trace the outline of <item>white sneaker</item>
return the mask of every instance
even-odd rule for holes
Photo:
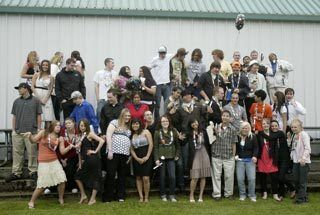
[[[46,195],[51,193],[50,188],[49,190],[48,188],[44,190],[44,194]]]
[[[245,201],[246,198],[244,197],[240,197],[239,200],[241,201]]]
[[[177,202],[177,200],[173,197],[172,199],[171,197],[171,202]]]
[[[167,202],[167,198],[165,197],[161,197],[161,200],[165,202]]]
[[[249,199],[253,202],[256,202],[257,201],[256,198],[252,197]]]
[[[78,189],[76,188],[74,188],[74,190],[73,188],[71,192],[74,194],[78,193]]]

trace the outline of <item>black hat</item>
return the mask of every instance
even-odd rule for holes
[[[31,89],[30,85],[27,83],[20,83],[18,86],[14,87],[15,89],[24,88]]]

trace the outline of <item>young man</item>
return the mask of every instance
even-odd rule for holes
[[[105,66],[105,68],[96,72],[93,79],[95,86],[95,94],[97,102],[97,116],[100,121],[100,115],[102,107],[105,105],[107,100],[108,100],[107,93],[113,83],[113,82],[117,76],[117,72],[114,69],[114,60],[111,58],[106,58],[104,62]]]
[[[288,83],[289,73],[293,71],[293,65],[286,61],[278,59],[276,54],[274,53],[270,53],[269,56],[269,62],[270,62],[267,66],[266,80],[267,80],[268,91],[271,101],[273,98],[273,96],[275,92],[280,91],[284,93],[285,89],[288,87]]]
[[[239,100],[239,96],[238,94],[234,92],[231,97],[231,102],[227,105],[223,107],[224,110],[228,110],[231,114],[231,121],[230,123],[234,126],[237,131],[239,131],[240,126],[241,122],[246,121],[247,121],[247,116],[246,112],[244,108],[238,104]]]
[[[71,114],[70,113],[70,118],[73,118],[78,126],[81,119],[87,119],[92,127],[93,127],[95,133],[98,134],[99,132],[99,126],[98,121],[94,112],[93,106],[84,99],[82,95],[79,91],[75,91],[71,94],[71,98],[74,104],[76,105],[73,110]]]
[[[210,100],[213,95],[213,89],[218,86],[223,87],[221,88],[225,89],[225,83],[222,76],[220,74],[219,75],[221,66],[220,62],[214,61],[210,66],[210,71],[207,72],[201,75],[199,81],[199,86],[200,94],[202,97],[206,102],[208,104]]]
[[[171,92],[170,75],[170,64],[169,64],[171,57],[172,59],[172,54],[167,54],[167,48],[164,46],[160,46],[158,50],[158,56],[154,57],[152,61],[150,66],[152,75],[157,84],[156,91],[156,101],[155,114],[155,118],[158,119],[159,115],[161,99],[163,96],[163,100],[166,101],[168,97],[169,97]]]
[[[300,102],[296,101],[294,97],[295,93],[294,89],[290,88],[287,88],[285,91],[286,100],[287,112],[288,116],[287,127],[287,132],[291,130],[290,127],[292,120],[296,119],[300,119],[300,116],[304,116],[306,114],[306,110]]]
[[[256,134],[259,131],[263,131],[262,122],[264,118],[268,118],[270,121],[272,118],[272,110],[271,105],[268,104],[264,102],[267,96],[266,92],[263,90],[258,90],[256,91],[255,92],[255,103],[253,103],[250,109],[250,116],[251,126],[253,130]]]
[[[225,60],[224,59],[224,52],[222,50],[216,49],[212,51],[213,60],[219,62],[221,64],[220,73],[223,78],[224,82],[227,82],[228,78],[228,76],[232,74],[232,69],[230,65],[230,63]]]
[[[28,167],[30,178],[36,180],[37,176],[37,144],[32,144],[26,134],[27,132],[31,132],[33,134],[37,133],[41,127],[41,113],[42,115],[41,103],[38,99],[30,94],[30,86],[26,83],[21,83],[14,89],[18,89],[20,97],[15,100],[13,104],[11,114],[13,115],[12,124],[12,157],[13,155],[12,173],[6,178],[6,182],[10,182],[14,180],[20,179],[22,175],[22,171],[24,160],[24,154],[25,148],[27,151],[28,163]]]
[[[157,125],[154,119],[153,115],[151,111],[146,111],[144,114],[145,125],[145,129],[150,130],[148,131],[152,134],[152,138],[156,129],[156,125]]]
[[[188,53],[184,48],[179,48],[177,51],[176,55],[170,60],[170,80],[172,84],[172,86],[177,86],[184,87],[186,86],[187,78],[186,66],[184,61],[185,57]]]
[[[208,115],[207,120],[208,118],[208,122],[212,121],[214,125],[220,124],[221,122],[221,121],[222,101],[224,97],[224,91],[222,87],[221,87],[218,86],[213,89],[213,95],[210,100],[208,106],[209,106]]]
[[[181,106],[182,102],[181,96],[182,88],[178,87],[173,87],[171,95],[165,102],[164,108],[165,110],[165,112],[169,112],[170,114],[174,114],[180,106]]]
[[[263,54],[260,55],[260,60],[258,59],[259,55],[258,51],[254,50],[252,50],[250,54],[250,60],[253,61],[253,60],[259,62],[259,65],[258,72],[265,77],[266,75],[267,69],[262,63],[262,62],[264,58]]]
[[[222,123],[215,128],[216,141],[212,144],[211,148],[212,156],[212,164],[213,174],[212,178],[213,184],[213,192],[212,197],[217,201],[221,199],[221,182],[222,168],[224,172],[224,185],[225,183],[224,192],[224,197],[228,198],[232,198],[233,194],[234,182],[235,158],[237,137],[237,132],[234,127],[230,123],[231,117],[231,113],[225,109],[222,113]]]
[[[77,71],[74,70],[75,66],[75,62],[72,58],[68,58],[66,62],[66,67],[61,70],[57,75],[55,81],[55,90],[56,96],[59,101],[61,105],[64,117],[64,119],[68,117],[72,111],[75,106],[75,105],[72,101],[71,96],[72,92],[77,91],[81,92],[82,96],[85,98],[86,94],[86,89],[83,76]]]
[[[240,73],[241,67],[241,66],[240,62],[233,62],[232,64],[233,74],[232,74],[228,77],[228,81],[227,88],[228,88],[226,98],[227,101],[230,101],[232,92],[233,93],[237,93],[239,96],[240,105],[244,106],[244,100],[250,92],[249,81],[247,77],[244,73]]]

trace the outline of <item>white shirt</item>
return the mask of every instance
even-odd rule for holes
[[[287,107],[286,109],[285,105],[283,105],[280,110],[280,114],[278,111],[274,110],[273,111],[274,120],[275,119],[278,121],[279,125],[279,129],[282,130],[283,130],[283,125],[282,114],[285,114],[283,113],[287,114]],[[286,131],[285,129],[284,132]]]
[[[50,69],[50,75],[55,79],[56,76],[59,71],[60,73],[60,68],[55,64],[51,64]],[[55,95],[55,91],[53,88],[52,95]],[[54,88],[56,87],[54,86],[53,86]]]
[[[157,85],[162,84],[166,84],[170,82],[170,66],[169,64],[171,59],[173,55],[168,53],[164,59],[160,59],[159,56],[154,57],[152,61],[150,66],[151,68],[151,73],[153,77],[157,84]]]
[[[105,69],[101,70],[100,70],[95,73],[93,80],[99,87],[99,98],[96,99],[103,99],[107,100],[107,91],[109,90],[113,83],[117,75],[116,71],[112,70],[113,71],[108,71]]]
[[[295,119],[299,119],[299,115],[304,115],[306,114],[306,110],[302,105],[302,104],[296,101],[292,101],[287,104],[289,114],[288,112],[289,119],[288,120],[288,125],[291,125],[292,120]]]

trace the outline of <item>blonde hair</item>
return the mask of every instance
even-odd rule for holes
[[[27,64],[28,62],[31,67],[32,67],[36,65],[38,60],[37,57],[38,55],[36,51],[32,51],[28,53],[27,60]]]
[[[249,126],[249,131],[247,136],[249,137],[253,136],[252,135],[251,129],[252,131],[251,126],[249,122],[243,122],[240,124],[239,135],[243,134],[242,133],[242,129],[246,126]]]
[[[119,125],[119,126],[123,126],[124,125],[128,127],[129,129],[130,125],[130,121],[126,123],[125,124],[124,117],[126,113],[130,113],[129,109],[128,108],[124,108],[121,112],[118,119]]]
[[[61,53],[60,52],[56,52],[54,56],[52,57],[50,62],[52,63],[50,64],[54,64],[59,65],[60,62],[61,64],[62,58]]]
[[[302,131],[303,128],[303,124],[301,120],[299,119],[293,119],[290,125],[291,126],[293,125],[291,124],[297,123],[300,127]]]

